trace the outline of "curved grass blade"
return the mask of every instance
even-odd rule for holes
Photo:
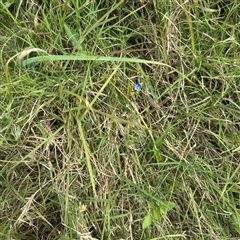
[[[105,61],[124,62],[129,62],[138,63],[151,64],[164,66],[169,68],[178,72],[178,71],[169,65],[161,62],[154,61],[141,59],[133,58],[109,57],[111,56],[100,56],[88,55],[85,54],[81,55],[54,55],[40,56],[34,57],[27,59],[22,62],[22,66],[26,66],[32,64],[32,63],[36,63],[50,61],[65,61],[63,60],[70,61],[84,61],[82,60],[91,61]]]

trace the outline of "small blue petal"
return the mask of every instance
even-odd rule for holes
[[[141,88],[141,87],[140,83],[136,83],[135,86],[135,90],[140,90]]]

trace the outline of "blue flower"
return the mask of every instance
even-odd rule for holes
[[[135,86],[135,90],[140,90],[141,88],[141,87],[140,83],[136,83]]]

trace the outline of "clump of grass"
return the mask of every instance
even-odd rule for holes
[[[47,3],[39,1],[1,2],[1,29],[0,44],[1,48],[0,97],[0,183],[1,189],[0,210],[0,236],[7,239],[221,239],[231,239],[240,235],[239,202],[239,141],[239,102],[239,45],[238,2],[208,1],[189,2],[177,1],[110,1],[55,1]],[[140,83],[142,90],[134,91],[134,83]],[[45,52],[28,51],[40,49]]]

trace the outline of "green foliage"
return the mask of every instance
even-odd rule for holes
[[[168,125],[166,129],[161,136],[156,139],[154,144],[153,151],[155,157],[157,161],[157,162],[161,162],[162,159],[161,156],[159,149],[161,149],[162,143],[163,145],[164,139],[168,136],[166,135],[170,132],[171,128],[171,125]]]
[[[184,1],[180,0],[160,1],[117,1],[61,0],[45,1],[0,1],[0,226],[0,239],[59,239],[63,240],[98,239],[191,239],[217,239],[226,240],[239,237],[239,195],[240,167],[239,163],[240,81],[240,48],[239,1]],[[141,83],[141,90],[134,90],[135,83]]]
[[[150,226],[154,220],[160,222],[161,217],[162,217],[165,215],[175,207],[176,205],[175,203],[167,201],[159,201],[155,203],[148,202],[148,206],[150,213],[149,213],[145,216],[142,224],[142,228],[145,229],[149,227],[151,227]]]
[[[144,229],[148,228],[151,224],[152,222],[152,218],[151,214],[147,214],[144,218],[142,225],[143,230]]]
[[[7,8],[8,8],[13,4],[15,3],[15,0],[11,0],[9,1],[1,1],[1,4],[5,6]]]

